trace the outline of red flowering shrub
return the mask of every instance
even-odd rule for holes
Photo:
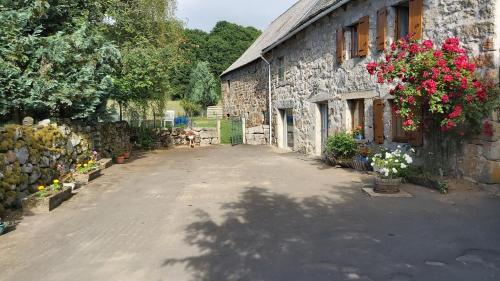
[[[492,84],[482,82],[475,74],[476,66],[469,58],[466,51],[461,47],[458,39],[449,37],[439,49],[435,48],[434,43],[430,40],[419,42],[411,40],[401,40],[390,45],[390,49],[385,52],[385,60],[378,62],[370,62],[367,66],[368,72],[372,75],[377,75],[377,81],[382,84],[387,83],[393,85],[389,93],[394,96],[394,111],[404,119],[403,126],[406,131],[416,131],[422,122],[420,112],[425,111],[424,116],[434,119],[443,131],[449,131],[456,128],[462,129],[473,123],[479,124],[492,108],[492,102],[496,102],[496,92],[492,90]]]

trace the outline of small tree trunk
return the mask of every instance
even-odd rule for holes
[[[123,120],[123,115],[122,106],[123,108],[121,101],[119,104],[119,121],[122,122]]]

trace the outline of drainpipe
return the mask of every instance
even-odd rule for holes
[[[272,79],[271,68],[271,64],[261,53],[261,57],[264,62],[268,65],[268,96],[269,112],[268,116],[269,120],[269,145],[272,146]]]

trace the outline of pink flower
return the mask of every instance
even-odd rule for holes
[[[422,42],[422,45],[428,50],[432,49],[434,44],[433,45],[433,41],[429,40],[426,40]]]
[[[371,62],[367,64],[367,67],[366,67],[369,73],[369,74],[374,75],[376,70],[378,66],[379,65],[375,62]]]
[[[462,113],[462,106],[460,105],[456,105],[454,108],[453,112],[451,113],[450,113],[448,117],[451,119],[455,119],[460,117]]]
[[[446,60],[445,60],[441,58],[437,60],[437,65],[440,67],[447,67],[447,63]]]
[[[443,52],[438,50],[436,51],[435,51],[433,55],[434,55],[435,58],[442,58],[443,56]]]
[[[430,79],[428,80],[427,80],[422,83],[422,87],[426,90],[429,95],[436,93],[437,89],[437,85],[435,81]]]
[[[468,87],[468,81],[466,77],[463,77],[461,81],[461,86],[459,86],[463,89],[467,89]]]
[[[412,45],[411,43],[409,50],[411,54],[415,54],[419,52],[420,50],[419,46],[417,44],[413,43]]]
[[[467,57],[462,55],[462,56],[455,57],[454,64],[458,70],[463,69],[467,67],[468,65],[468,59]]]
[[[449,96],[445,94],[446,95],[443,95],[441,99],[443,103],[448,103],[449,101]]]
[[[443,76],[443,81],[448,82],[452,82],[453,80],[453,76],[448,74],[447,74]]]
[[[466,68],[467,68],[468,71],[472,73],[473,72],[476,70],[476,64],[472,63],[468,63]]]
[[[408,103],[413,104],[417,103],[416,102],[416,100],[414,96],[409,96],[408,99]]]
[[[471,95],[466,95],[466,97],[465,98],[468,103],[472,103],[474,99],[475,98]]]
[[[403,122],[403,126],[408,127],[412,126],[414,123],[414,121],[410,119],[408,119]]]

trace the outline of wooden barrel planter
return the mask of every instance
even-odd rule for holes
[[[400,187],[402,183],[402,178],[383,178],[379,176],[378,175],[375,179],[375,186],[374,190],[376,193],[389,194],[395,194],[400,192]]]

